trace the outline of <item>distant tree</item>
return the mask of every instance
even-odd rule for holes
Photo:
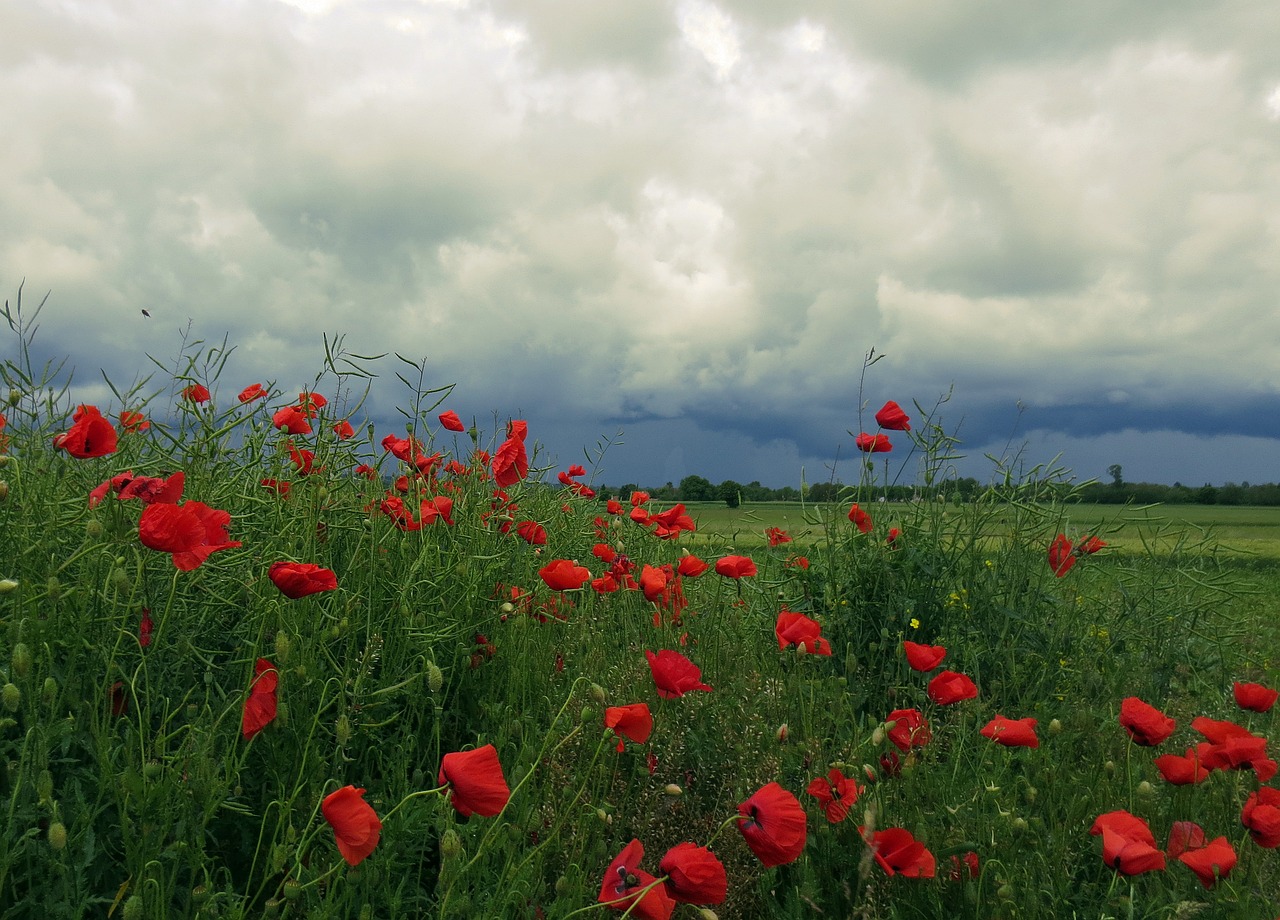
[[[1112,477],[1112,485],[1118,488],[1124,484],[1122,474],[1122,466],[1119,464],[1112,464],[1107,469],[1108,474]]]
[[[617,491],[618,497],[619,499],[624,501],[628,500],[633,492],[640,490],[638,485],[634,483],[627,483],[620,486]]]
[[[1196,491],[1196,502],[1200,504],[1215,504],[1217,500],[1217,489],[1208,483]]]
[[[776,500],[785,501],[798,501],[800,498],[800,492],[793,486],[785,486],[775,491]]]
[[[725,502],[729,508],[738,508],[741,502],[742,485],[732,480],[725,480],[718,486],[717,491],[718,497]]]
[[[709,480],[697,475],[690,475],[681,479],[679,487],[679,498],[683,501],[714,501],[718,497],[716,488]]]
[[[838,483],[823,482],[811,485],[808,490],[808,499],[813,502],[818,503],[833,502],[837,500],[839,493],[843,486]]]

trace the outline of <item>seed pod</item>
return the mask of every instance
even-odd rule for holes
[[[29,648],[24,642],[18,642],[13,647],[11,657],[11,668],[14,675],[18,678],[26,678],[29,674],[32,663],[32,656]]]
[[[300,898],[302,894],[302,890],[300,882],[297,879],[291,878],[284,882],[283,891],[284,895],[287,900],[296,900]]]
[[[156,779],[162,774],[162,765],[158,759],[152,758],[145,763],[143,768],[144,776],[149,779]]]
[[[193,888],[191,897],[192,903],[198,906],[205,904],[209,900],[210,894],[209,889],[203,883]]]

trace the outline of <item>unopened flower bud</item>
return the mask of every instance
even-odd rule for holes
[[[510,602],[504,602],[500,607],[501,612],[509,615],[515,611],[514,605]]]
[[[116,568],[111,571],[110,578],[113,586],[115,590],[123,594],[130,592],[132,585],[132,581],[127,571],[122,568]]]
[[[1028,823],[1025,818],[1020,816],[1014,818],[1011,823],[1012,829],[1017,833],[1021,833],[1026,831],[1028,827]]]
[[[22,697],[21,690],[14,684],[10,682],[4,685],[3,690],[0,690],[0,701],[2,701],[5,709],[12,713],[17,711],[21,704]]]
[[[718,920],[718,916],[712,909],[705,907],[701,907],[698,911],[699,920]]]
[[[339,746],[345,746],[350,739],[352,732],[350,721],[345,713],[337,717],[335,728],[335,732],[337,740]]]
[[[1104,770],[1109,776],[1114,775],[1116,768],[1114,761],[1109,760],[1104,763]]]
[[[592,683],[589,689],[589,694],[591,698],[596,704],[601,705],[605,703],[607,698],[606,693],[602,687],[596,683]]]
[[[669,783],[664,788],[664,793],[669,796],[676,797],[682,795],[683,791],[681,787],[674,783]]]
[[[1063,729],[1062,722],[1057,718],[1053,718],[1048,725],[1048,730],[1049,734],[1054,735],[1060,734]]]
[[[1144,780],[1137,785],[1136,792],[1143,797],[1151,797],[1155,791],[1153,785],[1148,781]]]
[[[152,758],[145,763],[143,768],[144,776],[150,779],[156,779],[162,774],[162,765],[158,759]]]
[[[426,666],[426,676],[428,689],[432,693],[439,693],[443,686],[443,682],[444,676],[441,668],[434,662],[428,662]]]
[[[29,648],[24,642],[18,642],[13,647],[11,655],[11,671],[18,678],[26,678],[29,674],[32,663],[32,656]]]
[[[872,734],[872,744],[878,746],[883,744],[886,738],[887,729],[893,726],[896,723],[887,723],[878,725],[874,730]]]
[[[276,664],[280,666],[287,664],[291,649],[291,640],[289,634],[282,630],[277,632],[274,642],[274,647]]]
[[[4,480],[0,480],[0,501],[6,500],[9,494],[10,488],[8,482]]]
[[[54,821],[49,824],[47,832],[47,838],[50,845],[55,851],[61,851],[66,847],[67,841],[67,830],[64,824],[60,821]]]
[[[51,772],[47,769],[41,771],[37,778],[36,787],[39,798],[40,804],[45,804],[51,799],[53,791],[53,778]]]
[[[86,536],[92,539],[96,539],[101,538],[104,532],[104,528],[101,522],[95,519],[91,519],[86,523],[85,528]],[[4,498],[1,494],[0,498]],[[7,492],[7,485],[5,489]]]
[[[58,600],[62,594],[62,589],[59,579],[55,576],[50,576],[47,581],[46,586],[46,591],[50,600]]]
[[[789,729],[787,723],[782,723],[776,731],[775,734],[776,741],[779,743],[786,743],[789,738]]]
[[[0,595],[8,594],[17,589],[19,585],[19,581],[9,578],[0,579]]]
[[[51,676],[46,678],[42,686],[41,695],[42,702],[47,706],[52,706],[56,699],[58,691],[58,684],[55,678]]]
[[[11,388],[8,393],[7,399],[8,403],[11,407],[18,405],[22,398],[22,392],[16,388]]]
[[[142,920],[145,916],[145,905],[142,896],[135,893],[127,898],[124,903],[122,914],[124,920]]]
[[[451,861],[460,858],[463,854],[463,847],[459,834],[452,828],[447,828],[440,838],[440,852],[443,861]]]

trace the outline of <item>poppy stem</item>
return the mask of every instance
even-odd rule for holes
[[[384,823],[388,821],[398,810],[412,799],[424,796],[435,794],[444,795],[447,791],[449,787],[447,783],[438,787],[425,790],[420,790],[410,793],[405,796],[388,812],[381,818]]]
[[[746,820],[744,816],[739,814],[735,814],[723,822],[715,831],[711,836],[705,845],[709,849],[719,835],[726,829],[735,823],[742,820]]]

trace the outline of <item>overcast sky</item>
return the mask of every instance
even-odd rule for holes
[[[837,476],[854,482],[860,382],[868,349],[883,355],[861,382],[866,424],[885,399],[931,407],[949,391],[940,421],[963,441],[959,473],[990,478],[989,454],[1061,460],[1086,480],[1121,462],[1127,481],[1280,481],[1280,6],[1268,0],[1019,0],[817,0],[808,4],[755,0],[9,0],[0,5],[0,287],[11,302],[24,278],[27,304],[50,292],[39,344],[75,364],[80,397],[109,402],[98,368],[125,383],[148,371],[147,353],[170,364],[188,335],[239,346],[216,392],[226,402],[246,383],[273,379],[290,397],[322,369],[322,333],[344,333],[350,350],[427,359],[427,385],[457,384],[444,406],[490,430],[495,418],[522,417],[562,467],[622,429],[597,481],[657,484],[692,474],[777,486]],[[381,432],[402,428],[393,407],[407,404],[391,358],[365,410]]]

